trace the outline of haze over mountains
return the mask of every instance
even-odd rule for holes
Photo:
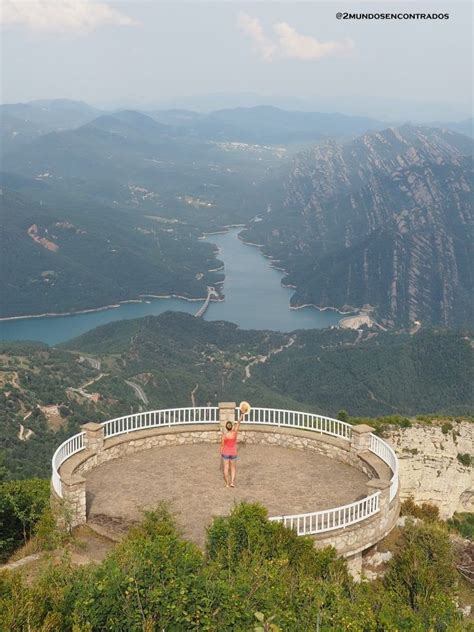
[[[361,134],[372,129],[381,129],[393,125],[374,118],[329,112],[301,111],[259,104],[251,107],[229,107],[209,112],[178,108],[158,109],[131,109],[147,115],[159,122],[174,128],[175,133],[179,127],[185,133],[205,138],[212,138],[245,142],[280,143],[316,140],[322,137],[341,137]],[[104,114],[116,115],[131,108],[118,110],[100,109],[83,102],[64,99],[31,101],[27,103],[5,104],[0,106],[2,145],[5,153],[21,142],[52,131],[72,129],[88,123]],[[473,118],[462,121],[434,121],[428,125],[449,129],[468,135],[473,135]],[[399,125],[407,121],[400,120]]]
[[[2,120],[2,140],[5,153],[16,149],[21,143],[53,131],[61,131],[77,128],[95,120],[94,125],[101,126],[107,121],[112,122],[111,117],[122,119],[128,116],[143,114],[166,126],[161,131],[170,135],[183,135],[204,139],[267,144],[305,142],[335,135],[341,137],[359,134],[371,129],[381,129],[385,124],[374,119],[341,114],[289,111],[270,106],[228,108],[209,113],[200,113],[188,110],[177,109],[141,111],[134,110],[102,111],[83,102],[64,100],[34,101],[29,103],[7,104],[0,106],[0,113]],[[141,122],[146,125],[144,117]]]
[[[376,307],[377,314],[388,325],[407,325],[418,320],[447,325],[468,323],[472,317],[473,261],[469,236],[473,221],[472,204],[473,177],[472,166],[472,141],[464,136],[444,130],[404,126],[365,135],[345,144],[332,142],[319,145],[298,154],[291,167],[284,204],[274,212],[266,214],[245,233],[245,238],[260,244],[289,271],[286,282],[297,288],[292,301],[296,304],[312,303],[319,306],[361,307],[365,304]]]
[[[59,100],[44,100],[13,104],[5,104],[0,107],[2,151],[5,153],[22,143],[48,132],[77,127],[88,122],[101,114],[99,110],[83,102],[64,99]]]
[[[245,239],[261,245],[288,272],[286,282],[296,287],[293,305],[312,304],[350,310],[370,306],[376,319],[385,326],[410,326],[416,321],[445,325],[472,324],[472,254],[469,238],[472,222],[472,139],[440,127],[401,126],[387,129],[383,121],[342,115],[286,111],[268,106],[228,109],[206,114],[183,110],[102,112],[84,103],[61,100],[2,106],[2,203],[5,219],[1,316],[9,316],[88,309],[149,294],[179,294],[191,297],[204,297],[207,286],[223,278],[211,271],[219,267],[211,248],[196,239],[205,231],[219,230],[229,224],[246,224]]]

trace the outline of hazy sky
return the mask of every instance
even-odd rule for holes
[[[255,101],[248,93],[263,95],[260,100],[288,106],[362,113],[387,119],[460,118],[470,116],[472,81],[472,2],[412,2],[401,4],[389,2],[273,2],[243,3],[225,0],[217,3],[144,1],[108,2],[100,0],[2,0],[2,102],[64,97],[104,105],[166,105],[214,107],[212,99],[184,97],[214,93],[244,93],[248,96],[214,97],[216,107]],[[335,19],[338,11],[365,13],[389,12],[449,13],[449,19],[405,21],[363,21]]]

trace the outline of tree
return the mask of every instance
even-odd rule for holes
[[[438,523],[408,523],[402,534],[398,549],[391,562],[389,570],[385,578],[385,586],[407,603],[416,611],[428,606],[433,598],[442,594],[454,596],[456,585],[456,576],[453,553],[446,528]]]
[[[21,543],[25,544],[32,535],[41,516],[49,503],[50,491],[49,481],[38,479],[28,479],[19,481],[7,481],[0,484],[0,556],[6,557]]]

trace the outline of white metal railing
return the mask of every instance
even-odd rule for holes
[[[390,489],[390,502],[396,496],[398,489],[399,482],[398,461],[397,457],[393,449],[384,441],[379,437],[371,433],[370,442],[370,451],[377,455],[378,457],[388,465],[392,473]]]
[[[104,438],[109,438],[124,433],[156,427],[198,423],[218,423],[218,407],[185,407],[187,408],[168,409],[138,413],[129,415],[103,422],[104,430]],[[84,439],[85,433],[83,432],[72,437],[59,446],[52,457],[52,485],[57,495],[62,498],[62,489],[59,468],[67,459],[77,452],[85,448]]]
[[[369,518],[380,510],[380,490],[363,499],[340,507],[310,513],[272,517],[270,520],[283,522],[287,527],[296,528],[298,535],[321,533],[345,527]],[[219,422],[219,407],[187,407],[143,412],[129,415],[103,422],[105,439],[134,431],[158,427],[167,427],[186,424],[214,424]],[[252,409],[245,417],[245,422],[250,423],[302,429],[337,437],[350,442],[352,435],[352,428],[350,424],[332,418],[310,413],[257,407]],[[52,458],[52,482],[55,492],[62,498],[62,488],[59,468],[69,457],[85,448],[84,431],[72,437],[59,446]],[[385,441],[371,433],[369,449],[388,465],[392,472],[390,491],[390,501],[396,496],[398,489],[398,461],[394,451]],[[235,415],[237,420],[240,410],[236,408]]]
[[[295,529],[298,535],[308,535],[321,533],[346,527],[366,519],[378,512],[380,508],[380,490],[363,499],[340,507],[311,513],[279,516],[271,517],[270,521],[282,522],[287,527],[291,529]]]
[[[180,408],[151,411],[133,414],[103,422],[104,430],[104,437],[109,438],[117,435],[134,431],[157,427],[190,424],[216,423],[219,421],[218,416],[218,407],[188,407],[184,408]]]
[[[74,454],[84,449],[84,440],[85,432],[82,432],[69,438],[58,447],[53,456],[52,461],[52,484],[54,489],[58,496],[62,497],[62,486],[59,471],[60,466],[70,457]]]
[[[331,418],[315,414],[297,411],[291,411],[279,409],[260,408],[252,408],[245,418],[245,421],[251,423],[257,423],[281,426],[298,428],[306,430],[311,430],[345,439],[350,439],[352,432],[351,425],[336,419]],[[240,410],[236,407],[236,416]]]

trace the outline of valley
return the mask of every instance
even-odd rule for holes
[[[473,260],[468,237],[472,228],[472,139],[450,130],[406,125],[387,129],[380,121],[315,113],[287,112],[273,108],[239,108],[205,115],[175,111],[138,111],[99,112],[84,105],[59,104],[37,114],[34,103],[26,110],[7,106],[7,124],[37,126],[30,138],[7,143],[3,158],[1,203],[5,220],[2,254],[1,318],[77,312],[139,300],[142,295],[204,299],[208,286],[219,287],[225,277],[212,240],[201,240],[203,233],[220,232],[233,225],[243,226],[242,240],[259,246],[275,267],[284,271],[283,285],[291,290],[290,307],[309,305],[352,313],[368,309],[373,320],[384,328],[410,328],[415,324],[470,327],[472,323]]]
[[[210,273],[223,280],[216,282],[215,290],[204,289],[209,298],[209,304],[201,298],[192,299],[170,296],[158,298],[154,295],[141,296],[107,308],[99,308],[63,316],[22,318],[14,317],[0,322],[0,340],[37,340],[51,344],[63,342],[100,325],[120,320],[160,314],[166,311],[173,310],[201,316],[207,320],[230,320],[245,329],[273,329],[283,331],[290,331],[297,328],[323,328],[337,325],[341,316],[336,310],[319,310],[312,307],[295,310],[290,309],[291,290],[281,286],[282,272],[271,266],[271,262],[263,257],[257,248],[246,245],[238,238],[240,228],[234,228],[220,234],[210,234],[198,242],[213,248],[219,248],[218,257],[221,267]]]
[[[474,134],[472,112],[472,10],[466,3],[387,5],[359,2],[345,7],[326,2],[114,2],[110,0],[4,0],[0,20],[2,43],[2,96],[0,108],[0,632],[62,632],[474,632],[474,405]]]
[[[276,259],[287,272],[284,283],[295,288],[292,305],[314,304],[320,307],[334,306],[342,310],[370,307],[378,320],[385,327],[408,327],[418,321],[446,326],[471,326],[473,310],[472,296],[474,263],[467,235],[472,234],[473,144],[467,137],[444,130],[403,126],[365,135],[346,143],[323,143],[299,153],[293,161],[287,183],[284,203],[261,216],[261,221],[252,223],[243,234],[245,239],[262,245],[264,253]]]
[[[101,421],[135,411],[245,399],[263,406],[313,411],[354,420],[366,419],[380,431],[432,420],[468,420],[472,409],[472,251],[469,238],[472,221],[472,138],[440,127],[387,126],[379,121],[315,113],[287,112],[273,108],[239,108],[204,115],[179,111],[99,111],[82,103],[3,107],[6,123],[0,199],[3,213],[1,294],[1,456],[9,478],[47,476],[52,449],[87,420]]]
[[[247,400],[267,407],[312,411],[332,416],[349,415],[354,424],[361,417],[382,432],[390,423],[404,427],[421,415],[424,424],[433,419],[468,420],[472,410],[471,387],[473,376],[472,339],[456,332],[423,330],[414,335],[397,333],[327,329],[296,330],[290,333],[239,329],[236,325],[223,321],[206,321],[181,312],[167,312],[160,315],[106,324],[56,347],[30,342],[1,343],[1,365],[0,410],[1,414],[0,453],[11,477],[48,476],[51,453],[61,441],[77,432],[84,420],[102,421],[142,410],[195,405],[216,405],[220,401]],[[17,439],[23,425],[22,440]]]

